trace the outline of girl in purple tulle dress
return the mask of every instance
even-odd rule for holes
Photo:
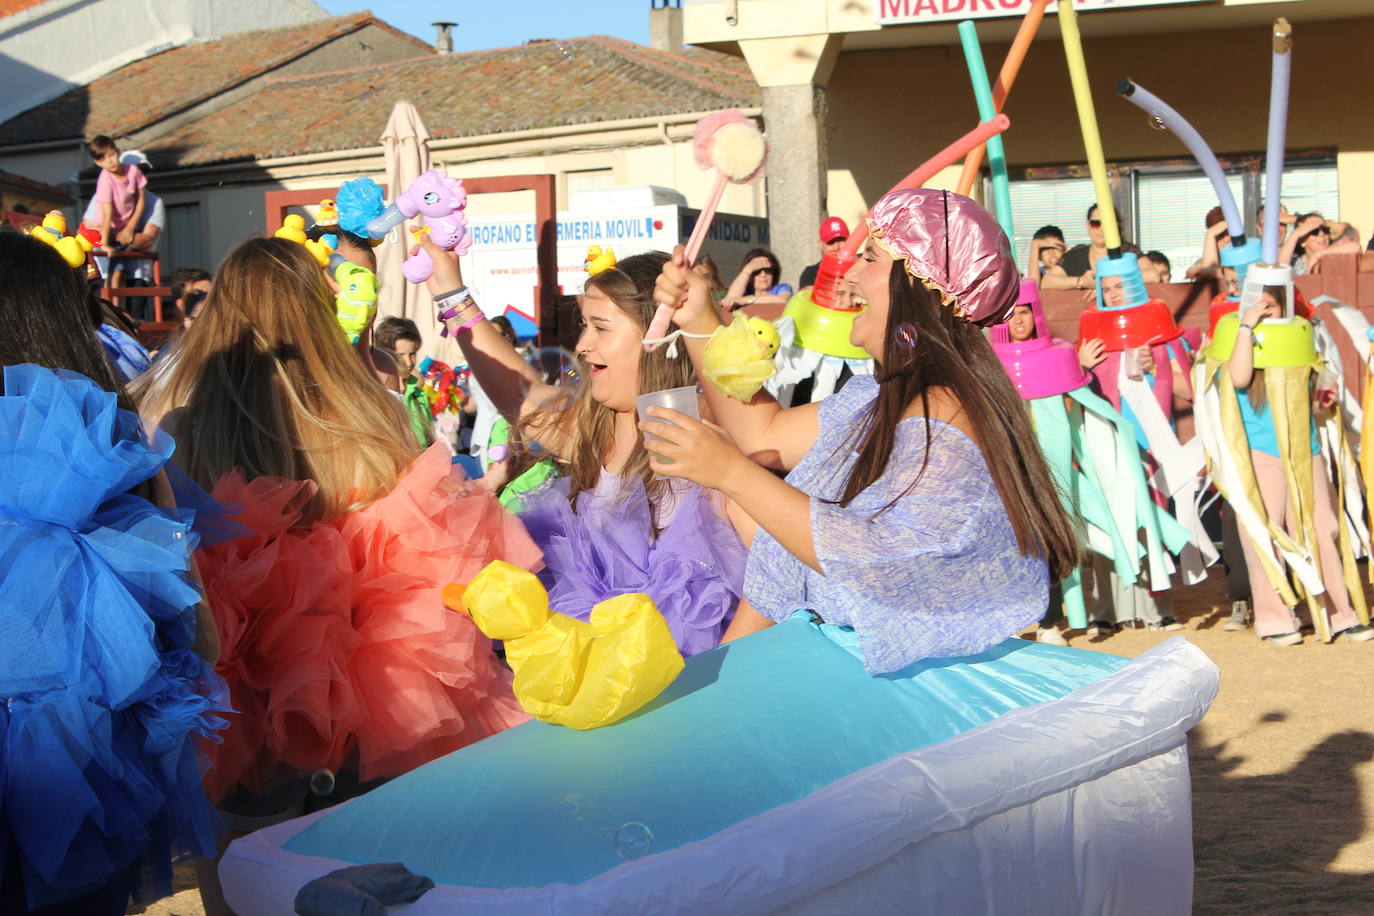
[[[450,332],[455,335],[484,391],[522,436],[556,458],[564,474],[546,486],[521,496],[517,511],[543,552],[552,609],[585,620],[594,605],[617,594],[648,593],[665,617],[683,654],[692,655],[717,645],[740,599],[746,552],[723,497],[689,482],[658,477],[652,472],[637,421],[635,398],[642,393],[693,385],[697,380],[689,357],[674,349],[644,353],[641,343],[654,312],[653,291],[667,254],[636,254],[589,278],[578,303],[583,327],[575,348],[580,383],[561,387],[549,384],[483,316],[463,282],[456,257],[428,245],[437,268],[428,285]],[[741,529],[751,531],[753,525],[741,515]]]

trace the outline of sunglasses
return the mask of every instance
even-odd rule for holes
[[[1091,219],[1087,221],[1089,226],[1092,228],[1100,228],[1102,225],[1102,221],[1099,219]]]

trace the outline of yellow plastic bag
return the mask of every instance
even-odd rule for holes
[[[760,318],[737,315],[730,325],[717,328],[708,342],[703,354],[702,374],[726,395],[741,401],[749,402],[776,370],[773,358],[779,348],[780,340],[778,332],[772,324]]]
[[[514,692],[523,709],[539,720],[582,730],[604,726],[624,718],[656,698],[685,666],[665,620],[646,594],[623,594],[595,605],[587,622],[550,611],[546,592],[536,576],[510,564],[494,560],[466,587],[456,584],[446,587],[443,598],[449,607],[468,614],[485,636],[505,642],[507,660],[515,673]]]

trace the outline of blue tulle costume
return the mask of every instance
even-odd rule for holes
[[[136,900],[169,894],[173,857],[213,855],[215,819],[202,791],[197,741],[224,727],[227,695],[222,682],[192,649],[198,593],[186,571],[196,540],[189,510],[164,510],[127,491],[153,477],[171,456],[173,442],[163,435],[149,443],[135,415],[118,409],[115,396],[76,374],[25,365],[5,367],[0,408],[0,644],[0,875],[17,854],[30,908],[76,897],[127,876]]]

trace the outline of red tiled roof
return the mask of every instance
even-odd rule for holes
[[[68,201],[72,199],[69,192],[62,188],[34,180],[8,171],[0,170],[0,187],[34,192],[40,195],[60,201]]]
[[[171,115],[202,102],[283,65],[328,42],[373,24],[399,35],[396,30],[365,12],[298,25],[238,33],[213,41],[185,45],[141,59],[12,118],[0,126],[0,146],[101,135],[126,136]],[[426,47],[421,40],[406,36],[415,42],[417,55]]]
[[[271,79],[250,96],[143,145],[159,168],[376,146],[394,102],[412,101],[435,139],[758,105],[762,95],[743,60],[708,50],[668,52],[602,36],[542,42],[517,47],[420,58],[329,74]]]

